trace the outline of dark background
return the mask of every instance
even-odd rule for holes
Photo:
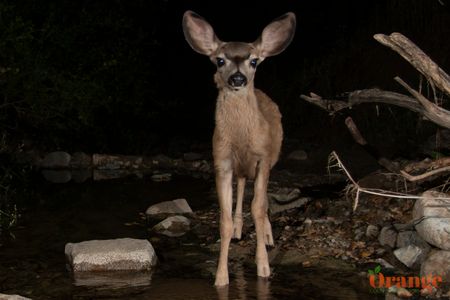
[[[264,27],[274,18],[288,11],[294,11],[297,17],[297,31],[293,42],[285,52],[264,62],[259,68],[256,78],[256,86],[262,89],[276,101],[283,115],[283,123],[288,141],[295,139],[308,151],[325,144],[331,147],[352,141],[342,124],[345,117],[351,114],[369,142],[389,149],[389,156],[405,155],[435,128],[424,122],[415,114],[397,107],[365,105],[333,117],[300,99],[300,94],[316,93],[326,98],[335,98],[345,92],[374,87],[406,93],[394,82],[393,77],[398,75],[418,89],[420,80],[419,74],[397,54],[376,42],[372,36],[376,33],[401,32],[417,44],[446,71],[450,71],[450,14],[448,1],[429,0],[305,1],[296,0],[260,1],[153,1],[107,0],[97,1],[39,0],[0,1],[0,127],[3,146],[12,149],[19,147],[39,148],[44,151],[57,150],[133,154],[180,153],[208,146],[212,136],[216,90],[213,81],[214,66],[209,59],[194,52],[184,40],[181,27],[182,13],[189,8],[209,20],[221,40],[254,41]],[[429,88],[424,82],[423,90],[426,95]]]

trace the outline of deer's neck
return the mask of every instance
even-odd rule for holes
[[[253,87],[247,87],[237,91],[231,90],[227,88],[219,89],[219,93],[216,106],[216,128],[220,131],[229,131],[250,129],[253,126],[257,126],[256,122],[260,117],[260,113],[256,96],[255,91]]]

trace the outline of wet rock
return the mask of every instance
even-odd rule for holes
[[[170,237],[178,237],[183,235],[188,231],[190,230],[190,220],[183,216],[172,216],[167,218],[153,227],[153,231],[154,230],[159,233]]]
[[[188,214],[192,214],[193,212],[185,198],[184,200],[183,198],[177,199],[170,201],[166,201],[155,204],[149,207],[146,211],[146,215],[153,217],[161,217],[161,215],[165,216],[170,215]]]
[[[125,238],[120,239],[106,240],[94,240],[77,243],[68,243],[65,247],[65,255],[71,267],[74,272],[80,272],[117,271],[138,271],[149,270],[155,265],[157,260],[155,252],[151,244],[146,240]]]
[[[19,295],[12,295],[4,294],[0,293],[0,300],[31,300],[31,298],[27,298]]]
[[[413,211],[413,217],[416,221],[421,220],[415,227],[419,235],[427,242],[439,248],[446,250],[450,250],[450,204],[449,195],[435,191],[426,191],[421,195],[425,198],[416,200]]]
[[[43,160],[41,164],[42,169],[43,168],[53,169],[62,168],[66,168],[70,167],[71,155],[66,152],[60,151],[55,151],[57,152],[52,152],[46,155]]]
[[[383,246],[389,246],[390,248],[394,248],[396,244],[397,237],[397,233],[395,229],[391,226],[386,226],[382,228],[380,234],[378,238],[379,243]]]
[[[70,170],[54,170],[44,169],[46,170],[42,170],[42,174],[45,179],[50,182],[55,183],[65,183],[69,182],[72,178],[72,175]]]
[[[405,265],[410,268],[414,268],[418,267],[422,263],[425,258],[428,251],[424,250],[419,247],[415,245],[408,245],[408,246],[396,249],[393,253],[394,253],[395,257]]]
[[[194,161],[201,160],[203,159],[203,155],[200,153],[193,152],[183,153],[183,160],[186,161]]]
[[[72,158],[70,162],[70,166],[73,168],[78,169],[86,169],[92,167],[92,156],[90,155],[88,155],[83,152],[77,152],[72,155]]]
[[[162,173],[160,174],[155,174],[151,176],[152,181],[157,182],[166,182],[171,180],[172,176],[170,173]]]
[[[307,153],[303,150],[297,150],[290,153],[287,158],[289,160],[294,160],[301,161],[309,159]]]
[[[93,154],[92,159],[92,163],[95,168],[102,170],[107,170],[130,169],[137,169],[142,167],[143,162],[143,158],[139,156],[112,155],[100,154]]]
[[[367,236],[365,237],[372,239],[372,238],[376,238],[379,234],[379,230],[378,226],[370,224],[369,224],[366,229],[365,235]]]
[[[443,282],[450,283],[450,251],[440,250],[435,251],[431,251],[428,256],[422,264],[420,272],[421,276],[429,276],[427,275],[441,276],[443,281]]]

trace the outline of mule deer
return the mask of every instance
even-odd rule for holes
[[[228,267],[228,251],[231,238],[241,238],[243,222],[242,215],[242,206],[245,183],[246,179],[254,179],[254,197],[250,207],[255,225],[257,240],[256,254],[257,274],[261,277],[269,277],[270,271],[266,245],[273,245],[272,229],[267,212],[268,208],[267,189],[270,170],[278,159],[282,141],[283,132],[281,122],[281,115],[277,106],[267,95],[254,87],[254,78],[257,67],[265,58],[279,54],[288,46],[293,38],[296,20],[294,14],[290,12],[276,19],[265,27],[260,37],[254,43],[234,42],[222,42],[215,34],[210,24],[197,14],[191,11],[185,11],[183,18],[183,29],[186,40],[196,52],[208,56],[217,67],[214,78],[219,92],[216,105],[215,120],[216,124],[213,139],[213,155],[216,174],[216,184],[220,207],[220,253],[215,282],[216,287],[229,284]],[[237,197],[235,213],[232,220],[232,181],[233,173],[237,178]]]

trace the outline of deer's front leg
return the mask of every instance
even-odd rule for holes
[[[231,160],[225,160],[217,163],[216,166],[216,184],[220,208],[220,234],[221,238],[220,247],[220,253],[215,283],[216,286],[223,286],[229,284],[228,267],[228,255],[229,247],[233,232],[232,209],[232,175]]]
[[[268,203],[267,196],[267,188],[270,169],[270,165],[264,161],[260,161],[258,164],[254,189],[254,198],[252,202],[252,215],[254,220],[256,231],[257,240],[256,253],[257,274],[261,277],[270,277],[270,269],[266,247],[266,243],[268,244],[273,243],[272,235],[269,220],[267,216]]]
[[[246,179],[243,177],[239,177],[241,178],[237,178],[237,193],[236,210],[235,208],[233,223],[234,223],[233,230],[233,237],[237,239],[241,239],[242,234],[243,220],[242,210],[244,194],[245,186]]]

